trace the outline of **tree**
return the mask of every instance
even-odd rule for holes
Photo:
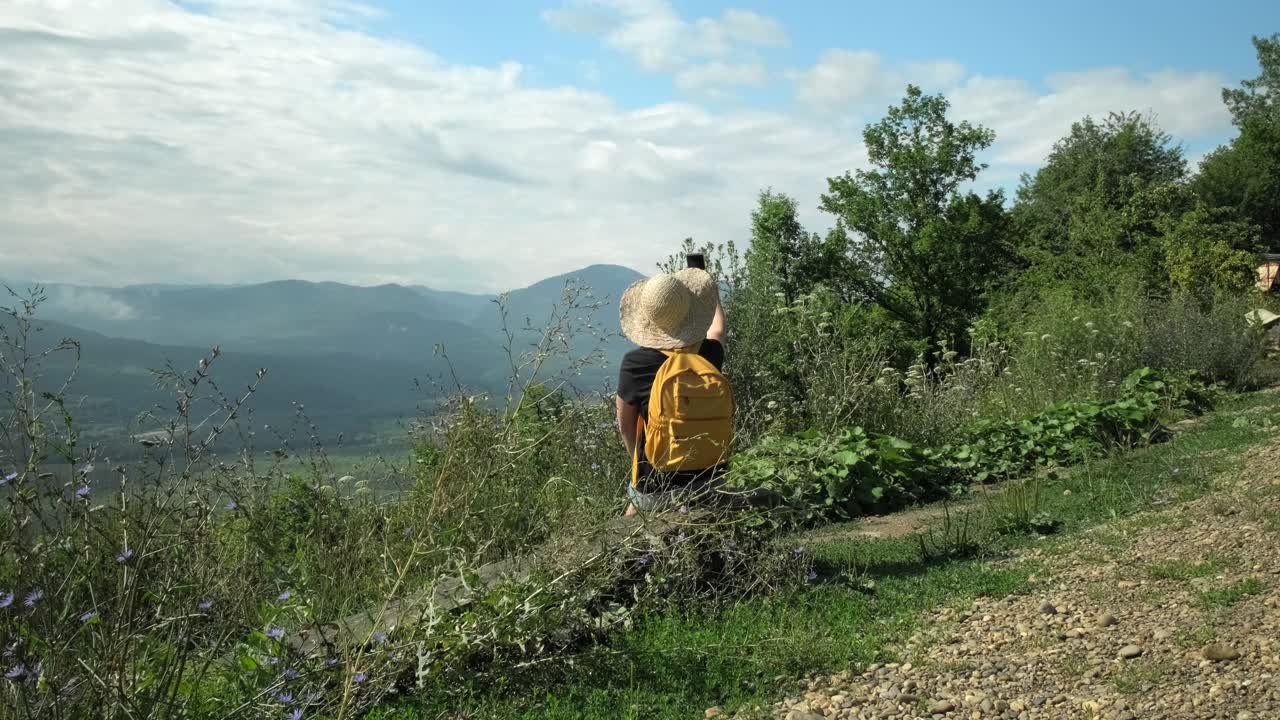
[[[1223,99],[1232,114],[1234,123],[1242,128],[1253,122],[1275,123],[1280,121],[1280,33],[1275,33],[1268,38],[1254,36],[1252,40],[1262,73],[1256,78],[1243,81],[1238,89],[1225,88],[1222,93]]]
[[[891,107],[883,120],[866,128],[863,135],[872,168],[827,179],[829,191],[822,196],[821,208],[837,217],[855,236],[849,248],[851,285],[922,339],[930,359],[946,339],[963,345],[966,326],[981,309],[983,296],[991,281],[1008,267],[1007,224],[1001,192],[990,192],[984,197],[961,191],[961,186],[974,180],[985,166],[977,161],[977,154],[991,145],[995,134],[988,129],[947,119],[948,103],[944,97],[925,95],[917,86],[909,85],[901,106]]]
[[[1012,213],[1022,256],[1028,262],[1042,262],[1049,256],[1085,256],[1113,250],[1131,251],[1144,236],[1087,237],[1072,232],[1081,225],[1075,220],[1086,215],[1095,215],[1094,221],[1086,224],[1086,228],[1097,228],[1097,214],[1122,213],[1136,196],[1154,186],[1181,181],[1186,176],[1186,164],[1181,148],[1148,117],[1132,113],[1111,113],[1101,124],[1089,117],[1073,124],[1070,133],[1056,143],[1044,166],[1032,176],[1023,176]]]
[[[1261,230],[1263,244],[1272,249],[1280,248],[1280,33],[1267,38],[1253,38],[1261,70],[1257,78],[1244,81],[1239,89],[1223,89],[1223,98],[1241,132],[1230,144],[1219,147],[1204,159],[1195,182],[1196,193],[1210,206],[1228,208],[1239,218],[1256,224]]]

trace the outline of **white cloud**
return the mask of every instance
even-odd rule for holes
[[[878,52],[867,50],[830,49],[824,52],[814,66],[804,70],[792,70],[786,74],[793,83],[797,100],[825,112],[846,112],[900,97],[907,84],[914,83],[932,91],[947,90],[965,76],[965,69],[961,64],[948,60],[912,63],[902,66],[887,64]]]
[[[542,16],[551,26],[559,30],[600,36],[607,46],[630,57],[646,71],[674,73],[677,87],[684,91],[716,93],[732,86],[764,84],[768,74],[755,54],[755,48],[773,48],[788,45],[787,32],[777,20],[746,10],[729,8],[718,17],[705,17],[690,21],[681,17],[667,0],[573,0],[564,6],[544,11]]]
[[[764,65],[758,62],[736,63],[727,63],[719,61],[690,66],[679,71],[675,77],[676,86],[684,91],[696,93],[701,92],[715,92],[726,87],[743,86],[760,86],[766,84],[768,72]]]
[[[104,292],[90,288],[83,288],[64,286],[52,286],[46,289],[47,300],[54,311],[76,315],[87,315],[110,321],[130,320],[136,316],[136,311],[131,305]]]
[[[647,270],[681,238],[741,239],[756,192],[767,184],[794,192],[812,208],[826,176],[855,164],[860,150],[844,136],[779,113],[714,113],[684,102],[623,111],[604,95],[572,87],[531,87],[519,62],[484,68],[451,64],[417,47],[372,36],[354,28],[366,16],[347,4],[276,0],[271,13],[250,4],[208,3],[193,12],[166,2],[138,0],[86,3],[74,13],[51,1],[0,5],[0,268],[33,279],[111,285],[138,281],[233,282],[289,277],[370,283],[390,281],[476,289],[518,285],[592,262],[618,262]]]
[[[1018,79],[973,76],[949,94],[956,116],[994,129],[998,139],[992,163],[1020,167],[1042,163],[1056,141],[1069,132],[1071,124],[1089,114],[1098,119],[1113,111],[1134,111],[1153,114],[1158,124],[1176,138],[1184,139],[1226,134],[1230,126],[1230,118],[1221,100],[1221,88],[1230,83],[1219,73],[1167,71],[1138,75],[1119,67],[1055,74],[1047,78],[1047,92],[1038,90]]]
[[[794,79],[809,101],[843,112],[712,110],[684,101],[623,110],[604,94],[572,87],[538,88],[518,61],[483,67],[452,64],[419,47],[373,36],[359,29],[370,12],[346,2],[216,0],[192,10],[160,0],[82,0],[71,13],[60,0],[0,4],[0,267],[11,277],[105,285],[133,282],[240,282],[287,277],[367,283],[398,282],[467,289],[510,288],[593,262],[618,262],[646,271],[680,239],[743,240],[758,189],[768,186],[793,194],[814,230],[831,222],[815,209],[827,178],[865,162],[858,131],[899,95],[908,78],[950,86],[956,116],[987,124],[999,133],[988,178],[1002,183],[1041,160],[1074,119],[1115,109],[1150,110],[1176,136],[1225,136],[1230,126],[1217,95],[1225,80],[1214,73],[1169,71],[1145,75],[1106,69],[1054,75],[1043,90],[1021,80],[970,75],[951,61],[896,66],[871,53],[841,52]],[[721,33],[730,55],[705,54],[680,80],[690,91],[761,82],[768,69],[732,47],[782,41],[765,23],[724,13]],[[640,57],[686,56],[682,43],[640,38],[663,38],[665,3],[612,1],[593,32],[613,33],[619,8],[657,10],[657,21],[626,33]],[[708,31],[675,16],[676,35]]]

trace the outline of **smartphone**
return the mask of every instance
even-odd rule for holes
[[[706,270],[704,253],[691,253],[686,256],[688,268],[696,268]]]

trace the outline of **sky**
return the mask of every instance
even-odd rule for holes
[[[1280,32],[1280,4],[1271,0],[1078,2],[839,2],[619,0],[424,2],[418,0],[7,0],[0,4],[0,275],[36,281],[111,286],[139,283],[239,283],[291,278],[369,285],[394,282],[477,293],[512,288],[595,263],[617,263],[648,272],[683,239],[746,244],[755,197],[767,187],[797,198],[807,228],[823,232],[834,220],[817,209],[827,178],[866,166],[860,131],[900,98],[908,82],[948,97],[954,119],[983,124],[997,133],[977,189],[1014,189],[1022,172],[1033,172],[1074,120],[1128,109],[1152,114],[1194,161],[1233,135],[1220,90],[1258,73],[1249,36]]]

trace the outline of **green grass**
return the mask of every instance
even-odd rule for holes
[[[1147,568],[1148,577],[1158,580],[1189,580],[1194,578],[1207,577],[1217,574],[1222,568],[1222,564],[1215,560],[1195,561],[1177,559],[1149,564]]]
[[[1222,608],[1229,607],[1238,603],[1247,597],[1262,592],[1265,588],[1263,582],[1256,578],[1250,578],[1224,587],[1207,590],[1199,593],[1197,599],[1202,606],[1208,608]]]
[[[547,719],[627,718],[666,719],[697,717],[707,707],[718,705],[729,711],[769,705],[796,687],[787,682],[812,673],[830,673],[896,659],[890,649],[920,627],[926,613],[940,606],[960,606],[979,596],[999,597],[1028,590],[1028,576],[1041,570],[1030,563],[990,562],[1020,548],[1036,545],[1051,553],[1072,551],[1082,529],[1157,506],[1197,497],[1212,489],[1212,478],[1239,466],[1235,451],[1266,440],[1267,433],[1250,424],[1234,424],[1232,415],[1256,407],[1280,407],[1280,396],[1259,394],[1233,398],[1220,413],[1172,442],[1092,461],[1064,473],[1055,491],[1043,493],[1037,511],[1061,523],[1061,533],[1050,538],[990,532],[978,538],[982,553],[976,558],[921,552],[917,538],[889,540],[847,536],[835,540],[830,528],[785,539],[785,544],[806,545],[820,578],[810,586],[743,602],[723,611],[686,611],[640,617],[631,628],[594,647],[581,650],[570,663],[549,663],[521,672],[507,667],[427,690],[416,698],[376,709],[372,717],[384,720],[411,720],[444,717]],[[1229,603],[1256,589],[1243,587],[1220,590],[1212,602]],[[1125,687],[1139,687],[1145,677],[1137,670],[1117,682]],[[1175,575],[1205,571],[1199,567],[1164,570]]]
[[[1119,693],[1128,695],[1146,691],[1160,680],[1169,669],[1165,664],[1139,659],[1125,664],[1111,679],[1111,683]]]
[[[1180,647],[1185,649],[1202,647],[1207,644],[1212,642],[1216,637],[1216,629],[1211,625],[1206,624],[1198,627],[1192,630],[1187,630],[1181,631],[1174,636],[1175,643]]]

